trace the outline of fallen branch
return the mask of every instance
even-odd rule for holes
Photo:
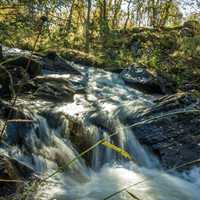
[[[18,123],[23,122],[31,123],[35,122],[35,120],[21,119],[11,119],[13,120],[8,120],[8,123],[16,122],[20,122]]]

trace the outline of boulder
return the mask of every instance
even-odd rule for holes
[[[182,36],[191,37],[200,33],[200,25],[199,21],[195,20],[189,20],[185,22],[184,23],[182,27],[181,32],[180,32]]]
[[[187,27],[182,27],[180,31],[180,35],[183,37],[193,37],[194,35],[193,31],[191,29]]]
[[[200,139],[200,103],[199,99],[193,96],[193,94],[187,93],[180,93],[168,96],[158,99],[152,107],[143,111],[136,119],[130,117],[128,120],[130,124],[141,122],[136,126],[132,128],[136,136],[139,140],[142,145],[146,146],[153,152],[157,155],[160,160],[163,167],[169,169],[178,166],[184,165],[185,163],[189,163],[200,158],[200,145],[199,147]]]
[[[73,101],[73,97],[76,92],[71,86],[67,80],[63,78],[59,77],[42,76],[38,76],[33,80],[36,85],[37,89],[34,93],[34,96],[47,100],[66,101]]]
[[[27,166],[16,160],[11,158],[4,155],[0,155],[0,188],[1,188],[0,192],[0,196],[2,197],[6,197],[6,196],[15,194],[21,192],[25,186],[28,180],[32,180],[37,179],[34,170]]]
[[[145,68],[144,66],[137,64],[133,64],[132,66],[127,69],[123,70],[121,73],[121,78],[124,80],[125,84],[126,84],[142,91],[145,92],[153,94],[162,94],[173,93],[174,91],[174,86],[172,82],[171,82],[165,77],[161,74],[157,73],[154,73],[154,74],[146,69]]]
[[[42,63],[40,62],[40,58],[36,56],[33,56],[30,61],[30,56],[28,56],[22,55],[22,56],[14,58],[13,57],[10,61],[6,62],[6,66],[11,66],[20,67],[24,68],[27,73],[29,74],[30,78],[33,78],[37,76],[42,74]],[[7,59],[9,58],[4,58]]]
[[[49,51],[42,59],[42,61],[44,69],[56,72],[67,72],[68,74],[81,75],[81,74],[78,70],[74,69],[72,65],[56,54],[57,53],[53,51]]]
[[[32,119],[28,115],[24,113],[22,109],[20,109],[20,107],[10,105],[10,103],[4,100],[0,99],[0,119]],[[11,115],[8,114],[10,113]]]

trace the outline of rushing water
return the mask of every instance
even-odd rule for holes
[[[93,144],[103,138],[127,151],[130,155],[136,159],[136,163],[124,159],[117,153],[110,149],[100,145],[93,149],[91,158],[91,167],[88,167],[83,160],[77,160],[72,166],[50,178],[49,182],[39,188],[34,199],[81,200],[102,200],[110,195],[127,187],[133,186],[109,199],[115,200],[125,200],[134,199],[129,193],[133,194],[142,200],[200,200],[200,170],[196,168],[187,173],[181,174],[169,174],[163,171],[158,161],[153,155],[140,145],[131,129],[125,125],[126,117],[130,115],[133,117],[138,115],[139,112],[153,105],[153,97],[144,95],[143,93],[125,86],[119,75],[91,68],[85,68],[80,66],[76,66],[82,73],[84,77],[76,76],[48,74],[48,76],[67,79],[79,87],[86,87],[86,94],[78,94],[74,96],[74,102],[70,103],[64,103],[52,106],[50,103],[40,101],[31,103],[26,101],[20,103],[28,104],[31,109],[30,115],[35,119],[33,124],[27,125],[12,124],[8,126],[6,141],[8,145],[0,149],[6,154],[14,157],[18,160],[28,165],[45,177],[61,166],[73,159],[78,155],[74,144],[69,140],[69,125],[68,120],[62,118],[60,113],[68,114],[82,123],[87,127],[88,134],[86,139],[90,140]],[[57,121],[51,121],[40,114],[41,112],[52,113],[56,116],[60,116]],[[117,133],[116,137],[110,138],[109,134]]]

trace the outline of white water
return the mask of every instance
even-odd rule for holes
[[[189,173],[172,175],[168,174],[160,169],[158,161],[148,152],[142,147],[136,139],[133,132],[122,123],[128,115],[137,116],[140,110],[147,109],[152,103],[152,96],[146,96],[140,92],[125,86],[123,82],[118,75],[100,70],[90,69],[77,66],[84,75],[83,81],[86,80],[87,86],[87,95],[75,95],[74,102],[55,106],[52,112],[56,113],[60,112],[71,115],[84,123],[88,124],[88,130],[90,134],[88,137],[94,143],[103,138],[105,138],[108,142],[113,143],[129,152],[130,155],[136,159],[138,164],[126,161],[119,155],[115,152],[102,146],[99,146],[93,150],[92,161],[92,168],[86,167],[83,160],[76,161],[72,167],[56,175],[49,179],[49,183],[39,189],[34,199],[79,200],[102,200],[113,193],[134,184],[136,184],[127,190],[142,200],[200,200],[200,171],[198,168],[190,171]],[[4,148],[4,152],[22,161],[44,175],[50,174],[60,166],[73,159],[77,154],[76,150],[69,140],[69,126],[68,121],[63,119],[63,123],[56,128],[50,127],[45,118],[35,114],[36,122],[33,127],[28,129],[27,134],[22,137],[15,130],[11,137],[8,137],[8,142],[12,147]],[[109,199],[116,200],[125,200],[134,199],[125,191]],[[80,77],[61,75],[51,75],[49,76],[64,77],[78,82],[82,79]],[[15,141],[11,141],[13,134],[17,134],[16,138],[24,138],[20,145]],[[113,133],[118,133],[115,139],[108,136]],[[40,107],[35,104],[31,105],[28,101],[29,107]],[[41,110],[48,110],[48,107],[44,105]],[[38,105],[43,105],[41,101]],[[11,126],[11,132],[13,131]]]

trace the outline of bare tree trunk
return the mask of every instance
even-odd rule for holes
[[[124,26],[125,31],[127,29],[127,25],[130,17],[130,8],[132,0],[129,0],[127,8],[127,16]]]
[[[71,30],[72,20],[73,12],[74,10],[75,0],[73,0],[72,3],[70,10],[70,12],[67,20],[66,27],[66,32],[67,30],[66,35],[68,35],[69,34]]]
[[[108,25],[107,10],[107,5],[106,0],[99,0],[98,3],[99,1],[100,15],[100,34],[102,38],[108,33],[109,26]]]
[[[150,25],[154,27],[156,27],[158,24],[158,15],[160,7],[159,4],[160,4],[160,0],[151,0],[149,5],[150,17],[151,21],[150,19]]]
[[[112,27],[113,29],[117,28],[117,23],[118,25],[117,18],[121,8],[122,0],[116,1],[118,0],[115,0],[114,3],[114,13],[112,21]]]
[[[143,10],[143,5],[141,1],[139,0],[138,0],[136,10],[136,22],[139,27],[141,24],[141,23],[143,16],[143,12],[142,8]]]
[[[87,0],[87,15],[86,24],[86,28],[85,39],[86,37],[85,46],[86,52],[89,52],[90,48],[90,21],[91,7],[91,0]]]
[[[169,11],[171,6],[172,0],[168,0],[168,2],[166,2],[166,4],[165,8],[163,12],[165,13],[163,13],[163,17],[161,20],[160,18],[159,27],[164,27],[167,22],[167,21],[169,17]]]

